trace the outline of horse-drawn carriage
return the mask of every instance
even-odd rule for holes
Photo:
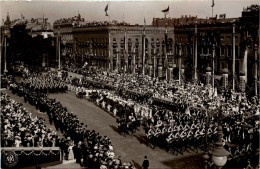
[[[130,134],[132,135],[135,134],[137,129],[140,125],[140,122],[136,120],[134,121],[127,121],[123,118],[117,118],[116,121],[118,125],[118,129],[121,131],[119,132],[125,134],[123,135]]]
[[[86,92],[84,91],[77,91],[76,94],[77,97],[81,99],[86,95]]]

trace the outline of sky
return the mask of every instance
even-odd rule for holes
[[[2,25],[2,20],[7,18],[6,17],[8,11],[11,19],[11,20],[21,18],[21,13],[26,19],[35,18],[39,18],[45,16],[52,25],[55,20],[62,18],[66,18],[76,16],[79,12],[86,21],[113,21],[111,20],[124,21],[133,24],[143,24],[145,18],[147,24],[151,24],[153,18],[161,18],[165,15],[160,11],[169,7],[169,13],[166,17],[180,17],[183,15],[197,16],[203,18],[210,17],[212,14],[212,7],[211,9],[212,0],[182,0],[160,1],[155,0],[151,1],[144,0],[140,1],[133,0],[129,1],[103,1],[101,0],[97,1],[83,0],[79,1],[53,0],[44,1],[34,0],[0,0],[1,21],[0,22]],[[259,4],[260,1],[254,0],[215,0],[213,15],[225,13],[227,18],[240,17],[243,8],[255,4]],[[109,17],[106,17],[104,10],[107,4],[109,5],[108,10]]]

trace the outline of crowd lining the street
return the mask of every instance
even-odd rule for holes
[[[66,77],[62,80],[52,73],[38,77],[33,76],[23,80],[19,85],[14,83],[10,85],[12,91],[20,96],[24,96],[24,99],[44,112],[48,114],[50,123],[54,122],[56,129],[64,133],[65,137],[73,140],[76,146],[81,148],[88,145],[88,158],[91,154],[95,157],[97,153],[102,154],[103,157],[97,159],[99,164],[109,165],[114,162],[114,166],[118,165],[115,159],[111,158],[107,155],[111,148],[111,143],[107,137],[102,137],[95,131],[88,131],[85,125],[79,122],[77,116],[70,112],[57,101],[47,98],[46,94],[51,84],[60,84],[54,85],[53,92],[63,92],[67,90],[67,85],[78,94],[88,94],[93,101],[98,105],[107,111],[113,113],[117,118],[119,125],[126,125],[125,129],[128,129],[133,124],[144,127],[147,138],[152,145],[167,145],[166,149],[182,154],[185,151],[193,150],[196,151],[203,146],[206,130],[211,143],[214,139],[219,122],[223,127],[225,146],[231,153],[230,159],[227,165],[233,166],[233,164],[247,166],[251,165],[255,166],[259,164],[259,160],[256,160],[259,149],[259,101],[256,97],[248,98],[243,94],[230,93],[227,95],[218,95],[216,91],[209,86],[205,86],[202,84],[183,84],[179,85],[174,81],[160,81],[157,79],[135,74],[120,74],[116,72],[97,71],[88,73],[86,77],[80,78],[76,78]],[[132,167],[132,164],[128,164],[127,167]],[[76,151],[75,156],[79,156]]]
[[[123,121],[129,127],[134,121],[138,121],[144,126],[148,140],[156,144],[169,145],[166,149],[171,148],[180,153],[186,150],[195,150],[204,144],[206,127],[209,140],[214,141],[219,122],[223,127],[225,146],[231,153],[230,160],[227,165],[245,166],[250,165],[257,166],[260,161],[256,160],[259,153],[259,101],[256,97],[248,98],[242,93],[234,93],[230,92],[220,96],[209,86],[205,86],[202,84],[184,84],[179,86],[177,82],[158,81],[147,76],[142,76],[131,74],[120,74],[116,72],[99,72],[90,74],[86,77],[81,79],[73,79],[72,83],[77,86],[76,92],[79,93],[88,89],[95,89],[92,94],[87,94],[102,108],[112,113],[119,118],[124,120],[118,121],[121,126]]]
[[[83,166],[90,168],[134,168],[133,164],[129,163],[122,163],[120,157],[121,156],[116,157],[113,151],[113,146],[110,140],[107,136],[100,136],[99,133],[94,130],[88,130],[87,125],[80,123],[78,117],[73,112],[69,112],[66,107],[62,106],[62,104],[53,99],[48,98],[45,91],[49,91],[49,85],[43,85],[42,90],[38,90],[38,86],[42,84],[47,84],[47,82],[54,84],[56,78],[43,78],[46,76],[44,75],[36,77],[29,77],[25,79],[20,83],[16,83],[10,84],[10,88],[13,94],[17,94],[22,97],[24,97],[25,102],[27,102],[36,107],[39,111],[44,112],[48,114],[50,124],[54,124],[56,130],[61,132],[66,139],[62,138],[59,139],[59,144],[55,145],[60,147],[65,158],[70,160],[75,158],[77,163],[79,163]],[[53,93],[65,92],[61,90],[57,86],[53,88]],[[51,72],[48,76],[55,76]],[[10,114],[14,113],[12,109]],[[45,146],[50,146],[49,144]],[[59,83],[62,84],[63,87],[63,83]]]

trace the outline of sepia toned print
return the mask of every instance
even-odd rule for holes
[[[1,1],[1,138],[1,168],[79,168],[102,169],[214,169],[218,168],[229,169],[259,169],[259,132],[260,90],[259,5],[258,1],[220,0],[212,0],[146,1]]]

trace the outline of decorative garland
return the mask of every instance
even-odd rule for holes
[[[56,156],[61,153],[59,152],[61,151],[57,150],[58,151],[57,153],[53,152],[53,151],[52,149],[48,150],[42,150],[44,149],[39,150],[35,150],[37,151],[41,151],[38,153],[34,152],[36,151],[32,149],[31,152],[27,153],[25,152],[27,151],[31,151],[29,150],[23,150],[23,149],[15,151],[15,149],[9,151],[7,150],[2,150],[2,153],[0,154],[5,155],[9,154],[5,152],[10,152],[10,151],[15,154],[19,156],[23,154],[25,154],[27,156],[33,155],[38,156],[43,155],[47,156],[48,155],[54,155]],[[21,153],[17,153],[17,151],[21,151]],[[44,151],[48,151],[48,153],[44,153]]]

